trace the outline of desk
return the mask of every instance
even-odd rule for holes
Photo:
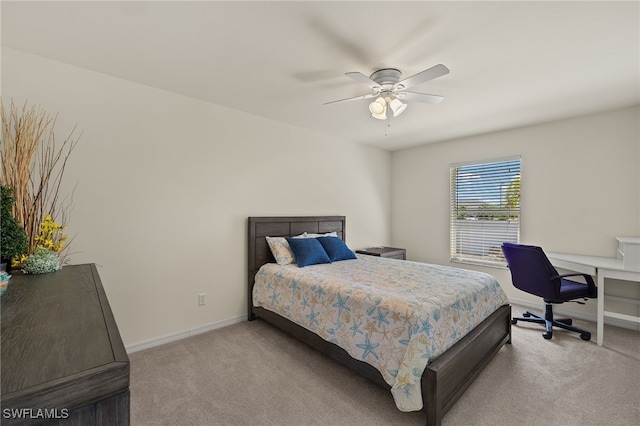
[[[547,256],[552,264],[556,267],[591,275],[596,277],[596,283],[598,288],[597,307],[597,345],[602,347],[603,341],[604,316],[640,323],[640,317],[631,316],[604,310],[605,286],[605,278],[617,279],[636,282],[640,283],[640,269],[636,269],[624,268],[622,259],[559,253],[547,253]]]

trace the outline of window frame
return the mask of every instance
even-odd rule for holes
[[[450,164],[450,222],[449,226],[450,240],[450,262],[455,263],[471,264],[505,269],[507,265],[500,247],[503,241],[518,243],[520,239],[521,209],[521,185],[522,157],[518,155],[492,159]],[[473,206],[474,216],[465,218],[463,223],[460,217],[461,210],[467,208],[459,202],[464,199],[460,192],[472,193],[472,191],[485,192],[489,200]],[[465,180],[462,176],[471,169],[491,169],[491,164],[504,171],[498,172],[487,172],[483,175],[486,180],[474,187],[469,178]],[[510,163],[517,163],[517,169],[514,173],[508,169]],[[469,205],[482,200],[469,198]],[[478,218],[478,213],[486,210],[482,215],[490,215],[484,218]],[[499,195],[497,207],[493,207],[496,200],[496,190]],[[461,180],[465,185],[463,191],[459,188]],[[516,207],[508,207],[512,202],[518,202]],[[482,254],[469,254],[479,250]],[[492,230],[485,230],[485,228],[495,228]],[[504,183],[496,183],[495,179]],[[518,193],[513,195],[514,189]],[[509,201],[508,196],[513,197]]]

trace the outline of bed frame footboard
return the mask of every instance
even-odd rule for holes
[[[448,350],[427,365],[422,377],[422,389],[424,409],[427,415],[427,425],[440,425],[442,418],[462,395],[504,344],[511,343],[511,305],[504,305]]]
[[[467,335],[445,352],[429,363],[423,374],[421,383],[423,402],[423,409],[426,413],[426,425],[431,426],[439,426],[444,415],[451,408],[504,344],[511,343],[511,305],[503,305]],[[352,358],[345,350],[281,316],[265,309],[253,306],[252,295],[255,275],[262,264],[275,261],[266,243],[265,236],[292,236],[305,232],[316,233],[335,232],[345,240],[345,216],[314,216],[312,217],[249,217],[248,222],[248,320],[260,318],[334,359],[366,378],[385,387],[390,388],[378,370],[366,363]]]
[[[505,343],[511,343],[511,305],[504,305],[452,347],[429,364],[424,372],[421,385],[423,398],[423,409],[426,413],[426,426],[439,426],[443,417]],[[390,389],[378,370],[366,363],[353,358],[343,349],[300,326],[277,314],[259,307],[252,307],[253,318],[260,318],[341,363],[362,376],[380,385]]]

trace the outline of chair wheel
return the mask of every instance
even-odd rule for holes
[[[518,320],[514,318],[515,319],[511,319],[511,324],[517,324],[517,322]]]
[[[589,341],[591,338],[591,333],[587,332],[583,333],[582,332],[580,336],[582,340]]]
[[[542,334],[544,338],[548,340],[552,338],[552,332],[546,332]]]

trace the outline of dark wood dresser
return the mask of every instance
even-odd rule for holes
[[[364,249],[358,250],[357,249],[356,253],[374,256],[391,258],[403,260],[406,260],[406,249],[401,248],[387,247],[381,246],[379,247],[372,247]]]
[[[30,275],[14,272],[7,291],[1,298],[1,425],[43,424],[50,425],[129,425],[129,360],[96,268],[94,264],[64,266],[57,272],[39,275]]]

